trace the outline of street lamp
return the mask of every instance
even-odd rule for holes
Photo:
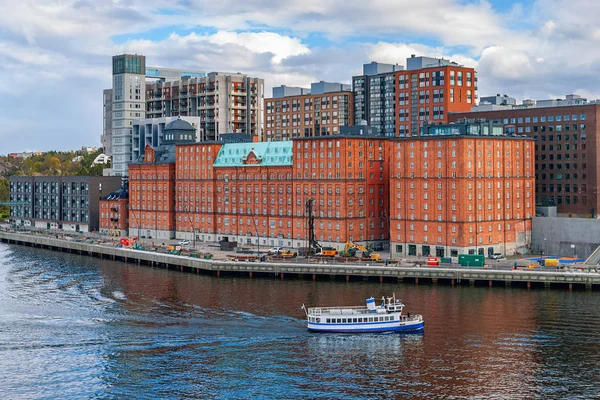
[[[544,250],[546,247],[546,240],[548,239],[544,238],[543,239],[543,246],[541,250],[541,255],[543,259],[544,257]]]

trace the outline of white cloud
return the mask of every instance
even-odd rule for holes
[[[268,32],[258,32],[240,33],[220,31],[208,38],[209,42],[219,45],[230,44],[235,44],[240,45],[255,53],[273,53],[272,62],[278,64],[285,58],[292,56],[309,53],[311,51],[297,39],[283,36],[276,33]]]
[[[218,2],[211,0],[122,0],[118,1],[74,0],[18,0],[3,7],[11,12],[0,13],[0,62],[3,67],[3,79],[0,83],[0,121],[8,122],[17,139],[3,142],[2,152],[16,151],[36,143],[44,149],[77,147],[98,142],[102,124],[101,89],[110,86],[110,56],[125,52],[145,54],[149,65],[246,73],[264,78],[268,95],[271,87],[283,84],[305,86],[316,80],[350,82],[352,74],[359,74],[363,63],[374,61],[404,64],[411,54],[444,57],[478,69],[480,95],[504,93],[518,97],[544,98],[574,92],[594,98],[600,97],[599,54],[594,51],[600,38],[597,16],[600,12],[600,4],[595,0],[534,0],[533,4],[515,5],[505,14],[497,12],[490,1],[438,0],[378,0],[367,3],[361,0],[306,0],[302,2],[265,0],[222,0]],[[122,40],[130,34],[138,39]]]

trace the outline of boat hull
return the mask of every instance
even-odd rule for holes
[[[418,321],[418,322],[399,325],[396,324],[387,326],[368,326],[368,324],[349,324],[345,325],[333,324],[323,324],[309,323],[307,327],[309,331],[313,332],[330,333],[379,333],[392,332],[403,333],[420,332],[424,330],[424,321]]]

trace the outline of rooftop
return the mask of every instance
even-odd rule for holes
[[[266,166],[292,166],[292,141],[278,141],[276,142],[262,142],[240,143],[227,143],[222,146],[215,160],[214,167],[249,166],[253,165]]]

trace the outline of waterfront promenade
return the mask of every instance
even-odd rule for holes
[[[300,260],[293,262],[246,262],[227,260],[206,260],[185,256],[152,252],[92,243],[65,240],[53,237],[1,231],[0,241],[4,242],[54,250],[156,267],[195,273],[211,274],[216,276],[233,275],[250,277],[276,277],[281,279],[344,280],[368,280],[412,282],[416,284],[435,284],[493,286],[519,286],[529,288],[535,287],[563,289],[600,289],[600,273],[569,270],[558,271],[516,270],[502,270],[482,268],[429,267],[397,264],[388,265],[377,263],[367,264],[363,262],[352,264],[317,263]]]

